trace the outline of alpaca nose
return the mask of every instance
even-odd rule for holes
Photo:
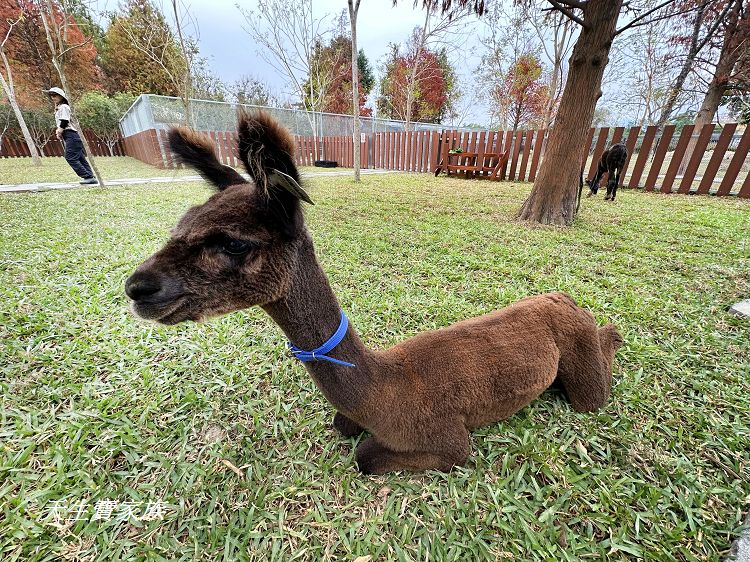
[[[154,295],[162,289],[162,284],[159,276],[149,272],[136,272],[128,278],[125,284],[125,292],[132,300],[137,301]]]

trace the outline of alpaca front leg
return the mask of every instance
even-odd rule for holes
[[[616,189],[616,183],[615,183],[611,180],[609,180],[607,184],[607,191],[604,200],[614,200],[614,192]]]
[[[597,193],[598,189],[598,185],[595,183],[596,179],[592,181],[587,179],[587,183],[589,187],[589,191],[587,195],[585,196],[588,198]]]
[[[365,474],[374,474],[378,475],[401,470],[414,471],[420,471],[432,469],[447,472],[456,466],[463,466],[469,454],[468,434],[464,443],[458,446],[454,450],[443,452],[399,452],[388,449],[377,441],[375,437],[366,438],[356,449],[356,460],[359,470]]]
[[[610,200],[613,201],[615,200],[616,191],[617,191],[619,184],[619,180],[620,176],[619,171],[615,177],[615,181],[612,188],[612,192]]]
[[[333,421],[334,428],[340,432],[346,438],[357,436],[365,431],[365,429],[355,422],[340,412],[336,412]]]

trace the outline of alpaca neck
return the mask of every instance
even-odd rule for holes
[[[298,251],[296,266],[292,274],[290,287],[285,296],[262,307],[281,328],[292,343],[304,350],[313,350],[328,340],[338,328],[340,320],[340,305],[315,255],[312,241],[307,232]],[[361,411],[373,385],[373,353],[367,349],[361,341],[354,327],[350,324],[344,338],[328,355],[356,365],[352,368],[323,361],[312,361],[304,363],[306,368],[328,400],[341,412],[361,424],[367,423]]]

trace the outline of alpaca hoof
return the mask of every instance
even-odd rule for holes
[[[357,462],[357,467],[360,473],[364,475],[377,475],[378,473],[375,468],[375,463],[370,459],[362,459],[364,460],[357,459],[356,464]]]
[[[382,448],[375,443],[372,437],[371,437],[360,443],[356,450],[355,455],[356,463],[359,471],[366,475],[382,474],[388,471],[382,466]]]
[[[364,429],[355,422],[339,412],[336,412],[333,421],[333,427],[344,437],[348,438],[356,436],[364,432]]]
[[[605,201],[610,199],[609,195],[605,195],[604,199]]]
[[[595,194],[593,191],[589,191],[587,195],[585,196],[588,198]]]

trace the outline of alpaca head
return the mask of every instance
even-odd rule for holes
[[[134,312],[141,317],[167,324],[200,319],[278,300],[287,291],[300,241],[305,234],[299,198],[310,201],[299,186],[299,176],[293,160],[293,143],[289,134],[266,114],[241,114],[239,122],[239,153],[252,181],[248,181],[233,169],[223,165],[216,159],[210,139],[186,129],[173,129],[169,136],[171,148],[178,160],[193,167],[219,190],[202,205],[190,208],[181,218],[164,247],[141,264],[125,283],[126,294],[132,299]]]

